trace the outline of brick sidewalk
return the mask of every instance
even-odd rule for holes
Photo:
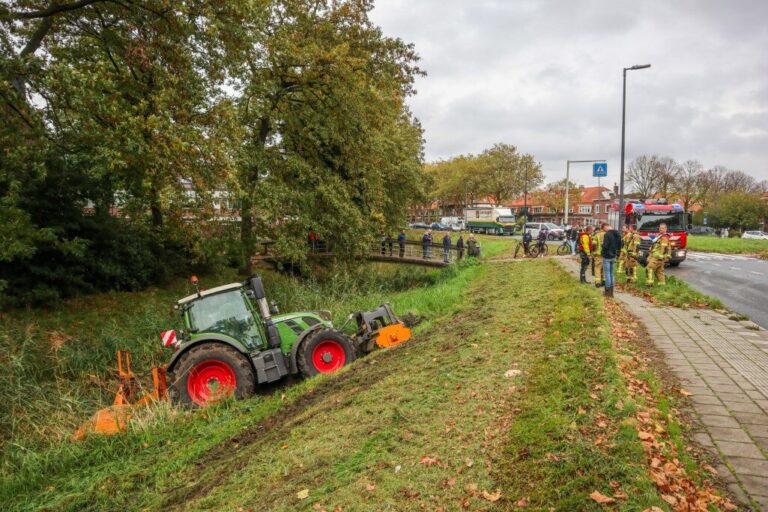
[[[749,503],[747,496],[762,509],[768,511],[768,399],[768,330],[750,330],[756,326],[750,322],[731,321],[726,315],[710,310],[696,309],[689,310],[656,306],[636,296],[616,292],[615,297],[643,322],[656,347],[665,354],[667,364],[686,390],[692,393],[691,400],[700,425],[694,436],[699,443],[713,451],[723,463],[715,467],[728,485],[728,489],[745,504]],[[571,272],[578,276],[578,266],[575,260],[562,258],[560,262]]]

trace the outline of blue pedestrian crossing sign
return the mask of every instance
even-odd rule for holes
[[[593,177],[606,177],[607,175],[607,163],[593,163]]]

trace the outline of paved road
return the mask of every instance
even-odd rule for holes
[[[719,299],[733,311],[749,316],[751,320],[768,330],[768,261],[744,256],[709,253],[689,252],[686,260],[677,268],[667,268],[668,274],[683,279],[691,286],[701,292]]]

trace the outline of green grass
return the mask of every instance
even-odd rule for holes
[[[178,314],[171,309],[176,299],[193,292],[187,280],[177,280],[164,289],[151,288],[141,292],[119,292],[91,295],[59,303],[48,309],[14,310],[0,314],[0,365],[5,369],[0,374],[0,475],[11,473],[15,466],[14,461],[49,445],[65,441],[76,426],[95,411],[113,400],[115,391],[115,350],[126,349],[132,352],[134,371],[145,374],[151,367],[165,363],[170,358],[170,351],[161,347],[158,333],[169,328],[181,328]],[[454,266],[441,271],[410,266],[376,264],[360,268],[319,272],[320,277],[308,282],[265,270],[264,278],[270,299],[275,299],[283,311],[331,309],[336,325],[340,325],[351,311],[374,308],[404,290],[417,289],[421,291],[418,299],[413,299],[411,294],[398,294],[392,304],[399,313],[407,311],[429,319],[442,311],[451,294],[440,285],[460,272]],[[243,279],[233,272],[227,270],[221,274],[201,277],[201,286],[208,287]]]
[[[696,291],[682,280],[666,274],[666,285],[655,284],[651,286],[646,286],[646,272],[644,266],[639,265],[636,267],[637,277],[637,283],[627,283],[625,274],[617,272],[616,281],[623,289],[663,305],[684,308],[694,307],[716,309],[724,309],[725,307],[720,300]]]
[[[586,496],[595,489],[610,495],[609,481],[617,481],[629,496],[626,507],[639,510],[651,505],[664,506],[641,463],[642,451],[631,421],[634,409],[620,374],[597,291],[578,286],[550,260],[491,266],[471,264],[441,271],[433,284],[387,294],[398,311],[414,309],[429,317],[412,343],[362,359],[336,375],[312,379],[237,403],[228,403],[201,413],[180,412],[165,406],[152,411],[127,434],[115,437],[91,437],[82,443],[64,443],[17,457],[12,471],[4,471],[0,497],[10,509],[83,510],[131,509],[238,510],[308,510],[314,503],[324,508],[413,510],[419,507],[484,510],[528,498],[532,508],[601,509]],[[373,306],[384,298],[383,291],[339,301],[338,306]],[[606,418],[609,425],[604,432],[595,430],[599,418]],[[484,499],[499,490],[503,498],[496,503]],[[605,435],[606,444],[594,446],[594,435]],[[604,385],[597,400],[591,397],[597,383]],[[510,368],[522,371],[519,376],[505,377]],[[306,489],[310,497],[301,500],[296,494]]]
[[[531,509],[604,510],[587,496],[594,489],[611,496],[610,482],[617,482],[628,497],[619,504],[629,511],[655,506],[668,510],[648,476],[633,419],[639,404],[630,398],[618,365],[622,357],[613,346],[599,291],[578,285],[552,259],[479,266],[475,261],[437,271],[381,265],[365,266],[362,274],[325,275],[325,281],[307,284],[285,276],[267,275],[267,289],[291,306],[310,307],[332,303],[336,321],[355,308],[368,309],[389,300],[398,312],[413,312],[424,317],[412,341],[394,349],[375,353],[334,374],[267,389],[248,401],[226,403],[202,412],[184,412],[165,405],[147,410],[126,434],[113,437],[92,436],[80,443],[37,444],[20,432],[6,444],[7,455],[0,477],[0,498],[8,510],[240,510],[335,510],[412,510],[513,508],[516,501],[526,497]],[[69,327],[68,335],[78,332],[81,324],[70,325],[76,314],[85,315],[92,333],[118,335],[117,327],[132,314],[143,315],[187,286],[180,282],[169,290],[114,295],[112,304],[93,296],[75,306],[64,303],[51,318],[39,318],[32,312],[16,312],[3,319],[5,330],[30,331],[28,344],[44,343],[37,331]],[[75,373],[56,377],[64,390],[85,377],[75,364]],[[51,413],[67,403],[50,399]],[[159,322],[160,314],[137,324]],[[107,338],[94,339],[90,350]],[[158,342],[140,338],[137,344]]]
[[[768,259],[768,240],[756,240],[736,238],[723,238],[708,236],[688,236],[688,249],[693,251],[712,252],[731,254],[740,254],[753,255],[762,259]]]

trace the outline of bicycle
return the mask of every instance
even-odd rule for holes
[[[565,239],[561,245],[557,248],[557,255],[562,256],[566,255],[571,254],[571,247],[568,243],[568,239]]]
[[[548,252],[548,246],[545,241],[538,241],[534,246],[530,248],[530,257],[535,258],[542,256],[542,257],[547,256]]]

